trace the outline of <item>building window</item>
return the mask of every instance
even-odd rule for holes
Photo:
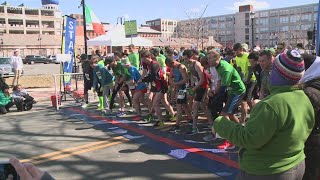
[[[245,25],[248,26],[249,24],[249,20],[245,20]]]
[[[280,23],[288,23],[289,21],[289,17],[280,17]]]
[[[271,24],[275,25],[273,24],[279,24],[279,18],[275,17],[271,18],[270,19],[270,24],[273,25]]]
[[[260,12],[260,17],[268,17],[269,16],[269,12],[265,11],[267,12]]]
[[[280,29],[280,31],[286,32],[289,31],[289,27],[287,26],[281,26]]]
[[[311,6],[309,7],[305,7],[301,9],[302,13],[312,13],[313,11],[313,7]]]
[[[249,40],[249,35],[246,35],[245,38],[247,40]]]
[[[274,10],[270,11],[270,16],[278,16],[279,13],[278,10]]]
[[[300,16],[296,15],[290,17],[290,22],[293,23],[300,21]]]
[[[301,30],[307,30],[311,29],[312,25],[311,24],[307,24],[305,25],[301,25]]]
[[[159,26],[160,25],[160,21],[155,21],[154,24],[155,26]]]
[[[310,14],[305,14],[301,16],[301,21],[303,22],[307,22],[312,21],[312,15]]]
[[[250,33],[249,32],[249,28],[246,28],[245,31],[246,34]]]

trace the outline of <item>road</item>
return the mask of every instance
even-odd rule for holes
[[[32,111],[26,112],[13,112],[6,115],[0,115],[0,121],[1,125],[0,130],[0,159],[5,160],[10,156],[15,156],[21,159],[30,161],[51,174],[57,179],[140,179],[144,180],[159,179],[220,179],[222,178],[203,170],[197,168],[183,161],[177,160],[163,153],[157,152],[142,144],[135,143],[119,135],[112,133],[111,130],[101,129],[93,126],[71,116],[64,115],[57,112],[48,107],[49,103],[39,103]],[[43,65],[48,67],[53,65]]]

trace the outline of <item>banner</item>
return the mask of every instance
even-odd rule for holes
[[[320,26],[320,0],[319,0],[318,9],[317,25],[316,40],[316,52],[317,56],[319,56],[320,46],[319,48],[320,44],[320,28],[319,30]]]
[[[137,35],[137,24],[136,20],[131,20],[133,21],[125,21],[124,25],[125,27],[125,34],[126,36]]]
[[[75,45],[76,27],[76,20],[70,17],[66,16],[64,16],[64,24],[62,38],[62,54],[70,54],[71,56],[71,61],[67,62],[63,62],[62,71],[63,69],[63,74],[65,74],[63,81],[64,82],[64,86],[70,86],[71,84],[71,76],[66,75],[72,73],[75,56],[75,48],[74,50]]]

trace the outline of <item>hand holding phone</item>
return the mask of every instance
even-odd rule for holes
[[[14,167],[8,162],[2,161],[4,162],[0,162],[0,180],[18,180],[20,179]]]
[[[16,180],[38,180],[42,178],[44,176],[45,172],[40,170],[40,169],[33,165],[28,163],[23,163],[23,164],[17,159],[13,157],[9,161],[15,171],[16,177],[13,173],[11,177],[5,179]],[[13,175],[13,179],[12,177]]]

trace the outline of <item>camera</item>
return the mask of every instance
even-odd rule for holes
[[[16,180],[20,180],[20,179],[14,167],[8,162],[0,162],[0,180],[7,180],[10,174],[13,177],[11,178],[9,179]]]

